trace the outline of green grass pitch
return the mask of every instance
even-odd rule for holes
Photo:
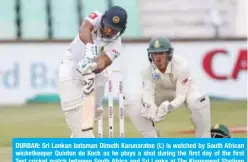
[[[65,123],[63,114],[60,108],[59,104],[29,104],[31,105],[15,106],[5,106],[0,107],[0,162],[11,162],[11,139],[14,137],[69,137],[70,133]],[[226,125],[230,127],[245,126],[247,125],[247,108],[246,101],[232,101],[226,102],[212,102],[211,109],[212,119],[212,123],[221,123]],[[167,115],[164,121],[156,125],[157,129],[159,129],[161,137],[177,138],[178,137],[193,137],[193,134],[183,134],[177,133],[177,131],[184,130],[193,129],[193,125],[191,124],[189,110],[183,107],[184,108],[179,109],[174,112]],[[133,125],[130,121],[127,115],[125,117],[125,137],[142,137],[140,133],[135,129]],[[115,137],[119,137],[119,128],[118,109],[115,109]],[[108,130],[107,125],[107,113],[105,110],[104,115],[104,136],[107,137]],[[233,137],[246,137],[247,133],[238,133],[233,135]],[[175,120],[176,118],[181,120]]]

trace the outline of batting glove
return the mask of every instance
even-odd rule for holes
[[[97,63],[93,62],[94,63],[87,63],[84,61],[80,62],[77,64],[77,70],[83,75],[91,73],[97,68]]]
[[[84,59],[92,61],[97,58],[98,54],[98,46],[95,44],[87,43],[84,50]]]
[[[169,101],[164,101],[163,104],[162,102],[158,108],[157,114],[153,121],[156,122],[156,123],[161,121],[164,120],[166,114],[167,115],[171,110],[172,112],[173,107],[170,103]]]

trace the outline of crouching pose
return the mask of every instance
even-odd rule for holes
[[[208,96],[191,76],[188,61],[181,57],[173,54],[173,48],[168,38],[155,38],[150,41],[148,49],[148,57],[150,64],[143,69],[142,76],[143,86],[142,91],[136,102],[132,102],[130,106],[134,110],[127,112],[130,118],[138,130],[142,133],[144,137],[156,137],[158,136],[154,127],[153,126],[153,122],[157,123],[163,120],[167,114],[182,106],[184,102],[191,112],[191,116],[192,122],[195,128],[195,137],[210,138],[211,136],[210,130],[211,128],[210,105],[210,101]],[[179,118],[174,120],[181,120]]]

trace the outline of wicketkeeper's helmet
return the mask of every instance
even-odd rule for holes
[[[211,131],[211,137],[214,138],[231,138],[231,135],[229,130],[228,127],[222,124],[214,124],[216,125],[212,126]]]
[[[105,12],[102,17],[100,24],[100,31],[102,35],[103,38],[111,39],[115,36],[114,40],[115,39],[122,35],[124,32],[126,28],[127,20],[127,13],[125,9],[121,7],[117,6],[114,6],[112,7],[106,11]]]
[[[174,50],[169,39],[166,37],[157,37],[159,38],[155,38],[151,39],[150,43],[149,44],[149,48],[147,48],[148,54],[148,58],[151,63],[152,61],[152,53],[161,52],[166,52],[168,55],[168,60],[171,61],[173,54],[173,50]]]

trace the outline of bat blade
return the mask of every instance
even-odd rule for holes
[[[88,74],[84,75],[83,84],[83,100],[82,117],[81,130],[84,131],[92,130],[94,126],[95,114],[96,99],[95,86],[95,74],[93,73]]]

